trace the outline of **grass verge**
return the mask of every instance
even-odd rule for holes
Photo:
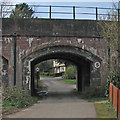
[[[66,83],[72,84],[76,84],[76,79],[59,79],[62,81]]]
[[[111,102],[107,101],[109,102],[101,103],[94,103],[96,110],[96,111],[98,118],[116,118],[116,112]]]
[[[94,98],[88,99],[90,98],[86,99],[88,102],[94,102],[107,101],[108,99],[108,97],[97,97],[99,98]]]
[[[84,98],[82,99],[84,99],[89,102],[93,102],[96,110],[97,118],[106,118],[104,119],[108,118],[113,119],[111,118],[116,118],[116,112],[113,106],[108,97],[93,97],[92,95],[92,98],[90,98],[87,96],[89,98],[85,98],[85,95]],[[82,98],[83,96],[81,95],[78,97]]]
[[[40,77],[46,78],[44,77],[50,78],[54,78],[54,76],[52,76],[40,75]]]

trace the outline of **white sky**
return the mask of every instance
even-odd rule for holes
[[[120,0],[0,0],[0,1],[5,2],[10,2],[17,3],[22,2],[20,3],[25,2],[116,2],[120,1]]]

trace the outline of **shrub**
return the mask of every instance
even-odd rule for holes
[[[64,77],[66,79],[76,79],[76,67],[71,65],[69,66],[68,66],[65,72]]]
[[[116,86],[116,87],[120,89],[120,74],[119,74],[116,72],[110,72],[110,73],[107,78],[106,81],[106,88],[105,95],[108,96],[109,96],[109,90],[110,82]]]
[[[24,90],[16,88],[17,87],[12,87],[10,88],[6,88],[3,90],[2,99],[3,100],[2,103],[3,107],[12,106],[16,107],[17,108],[23,108],[31,105],[37,101],[37,98],[31,96],[24,91]]]
[[[112,77],[111,81],[116,87],[120,89],[120,74],[116,72],[114,72],[112,73]]]
[[[62,76],[62,73],[55,73],[55,77],[57,77]]]
[[[55,74],[53,73],[49,73],[49,76],[55,76]]]
[[[40,74],[45,76],[49,76],[49,73],[47,72],[41,72]]]

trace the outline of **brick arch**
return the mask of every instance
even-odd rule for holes
[[[34,67],[35,65],[43,61],[50,59],[62,59],[72,61],[78,68],[78,78],[82,73],[84,70],[84,75],[82,79],[86,79],[87,74],[91,75],[90,76],[90,83],[93,84],[93,82],[98,84],[100,84],[100,70],[96,70],[94,67],[94,62],[96,61],[100,61],[101,63],[101,59],[93,54],[87,51],[76,47],[66,46],[55,46],[53,47],[47,47],[34,52],[26,57],[26,58],[23,59],[23,70],[25,70],[25,68],[28,68],[28,63],[30,63],[29,66],[31,63],[31,69],[29,68],[31,75],[30,77],[31,79],[29,83],[30,85],[31,83],[31,88],[32,92],[34,88],[33,86],[33,82],[32,78],[33,80]],[[88,65],[90,69],[90,73],[87,72],[87,69]],[[77,86],[81,86],[82,87],[82,86],[78,84]],[[77,80],[81,83],[79,79]],[[77,88],[81,90],[82,88]],[[23,74],[26,76],[26,73]],[[86,75],[85,73],[86,71]],[[97,81],[94,81],[95,80]]]
[[[73,47],[80,48],[86,51],[88,51],[103,59],[104,59],[103,56],[104,52],[103,45],[103,41],[101,39],[95,38],[86,38],[70,37],[29,37],[31,38],[27,37],[23,37],[25,38],[19,38],[18,43],[18,45],[19,43],[21,48],[22,48],[20,53],[19,53],[22,59],[23,59],[34,52],[47,47],[64,46],[68,46]],[[22,44],[24,44],[24,48],[23,49]],[[28,42],[29,40],[30,42],[30,43]]]
[[[92,53],[92,52],[85,49],[83,49],[77,46],[71,45],[63,45],[59,44],[61,45],[46,46],[37,48],[38,49],[32,49],[32,48],[27,52],[28,53],[22,56],[22,60],[24,61],[24,59],[28,59],[30,58],[34,59],[39,58],[39,54],[41,57],[41,55],[49,54],[47,53],[51,54],[49,53],[60,52],[69,52],[75,54],[76,52],[76,55],[79,55],[85,59],[90,61],[94,61],[96,59],[100,60],[101,61],[102,61],[101,57],[98,56]],[[38,53],[42,53],[40,54]]]

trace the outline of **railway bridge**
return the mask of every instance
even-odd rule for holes
[[[108,56],[106,47],[103,39],[100,35],[99,27],[97,21],[93,20],[78,20],[56,19],[16,19],[4,18],[2,21],[2,48],[3,68],[3,72],[5,75],[3,80],[6,80],[10,86],[16,85],[17,87],[27,86],[27,88],[31,90],[32,94],[34,91],[34,66],[39,63],[46,60],[53,59],[61,59],[70,61],[74,63],[77,67],[77,85],[78,91],[83,91],[85,86],[94,85],[99,85],[105,82],[105,67],[107,62]]]

